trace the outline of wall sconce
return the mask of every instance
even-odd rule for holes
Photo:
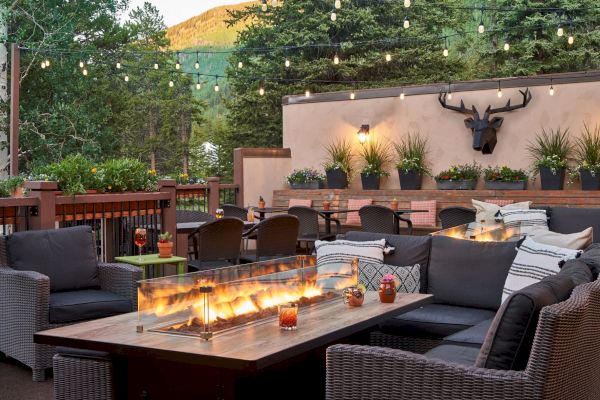
[[[357,133],[359,142],[362,144],[366,143],[368,139],[369,135],[370,126],[365,124],[363,124]]]

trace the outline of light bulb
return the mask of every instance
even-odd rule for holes
[[[453,97],[452,92],[448,92],[447,98],[449,99],[447,100],[452,100]]]
[[[400,99],[403,100],[405,99],[405,94],[403,90],[402,91],[400,94]]]
[[[335,0],[334,5],[335,9],[340,9],[342,5],[341,4],[341,0]]]
[[[443,51],[443,55],[444,57],[448,57],[449,56],[449,52],[448,48],[444,48]]]
[[[41,68],[44,69],[46,68],[46,63],[47,62],[43,61],[41,63]]]
[[[196,83],[196,90],[200,90],[201,88],[201,84],[200,83]]]
[[[80,61],[79,63],[79,67],[82,68],[84,67],[84,65],[83,61]]]
[[[483,23],[483,21],[481,21],[479,27],[478,26],[478,31],[481,35],[482,34],[485,32],[485,27]]]
[[[129,76],[127,75],[125,75],[124,80],[125,82],[129,82]]]
[[[330,17],[331,19],[331,21],[336,21],[337,19],[337,14],[334,12],[332,12]]]
[[[555,90],[551,84],[551,86],[549,90],[549,94],[550,96],[554,96],[555,92]]]
[[[306,98],[310,97],[311,93],[310,90],[307,89],[305,92],[305,96]]]
[[[214,89],[215,92],[219,92],[220,89],[218,84],[219,83],[215,84]]]
[[[50,60],[48,59],[45,60],[46,67],[49,67],[50,65]]]
[[[121,69],[121,63],[119,62],[116,63],[116,68],[119,69]]]
[[[168,84],[169,84],[169,87],[173,87],[174,85],[174,83],[171,79]]]
[[[411,5],[411,0],[404,0],[404,7],[409,8]]]
[[[154,63],[154,66],[153,66],[156,71],[157,69],[158,71],[159,67],[158,63]]]
[[[499,88],[497,94],[498,98],[502,98],[503,96],[502,90],[503,89]]]
[[[238,63],[238,69],[242,69],[243,67],[243,63],[244,62],[240,61]]]
[[[259,90],[259,94],[260,96],[264,96],[265,92],[265,89],[262,87],[260,87]]]
[[[564,35],[564,28],[561,26],[559,26],[557,30],[557,34],[560,38],[561,37]]]
[[[333,59],[333,63],[336,65],[338,65],[340,61],[338,55],[336,54]]]
[[[568,38],[568,44],[571,45],[574,43],[574,36],[572,35],[571,34]]]
[[[406,16],[403,23],[403,27],[404,29],[408,29],[410,26],[410,22],[407,16]]]
[[[284,64],[286,68],[289,68],[291,64],[289,60],[289,58],[288,60],[286,57],[285,62]]]
[[[510,49],[510,45],[507,41],[504,45],[504,49],[505,51],[509,51]]]
[[[175,65],[176,70],[179,70],[181,66],[179,62],[178,61]]]
[[[82,74],[85,76],[89,75],[88,74],[88,70],[84,68],[82,71]]]
[[[261,9],[264,12],[268,11],[267,10],[267,4],[265,0],[262,4]]]
[[[350,99],[353,100],[355,99],[355,93],[353,90],[350,94]]]
[[[390,62],[392,58],[391,54],[390,53],[386,53],[385,57],[385,61],[388,62]]]
[[[200,65],[198,61],[197,60],[194,66],[195,69],[199,69],[200,67]]]

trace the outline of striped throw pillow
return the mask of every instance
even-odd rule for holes
[[[329,241],[316,241],[315,245],[317,262],[318,276],[318,283],[325,288],[336,288],[337,283],[342,283],[352,275],[351,263],[357,257],[360,263],[382,264],[384,257],[384,249],[386,245],[386,239],[380,239],[382,240],[358,242],[343,240]]]
[[[502,296],[502,303],[514,292],[540,281],[544,278],[548,276],[557,274],[560,270],[561,263],[568,260],[576,258],[581,254],[581,251],[575,250],[549,245],[537,243],[532,239],[528,237],[524,239],[519,248],[516,256],[509,270],[505,283]]]
[[[532,209],[526,210],[522,209],[518,210],[500,209],[500,215],[502,216],[505,228],[515,228],[520,229],[520,235],[521,237],[525,236],[534,230],[548,230],[546,210],[536,209]]]

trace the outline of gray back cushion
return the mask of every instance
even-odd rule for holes
[[[559,274],[547,277],[536,283],[513,293],[502,305],[494,319],[479,353],[475,366],[490,369],[515,370],[523,370],[527,365],[541,309],[546,306],[566,300],[575,286],[572,278],[566,274]]]
[[[91,226],[78,226],[77,227],[48,230],[29,231],[15,233],[7,237],[7,247],[10,266],[14,269],[26,271],[35,271],[49,277],[51,291],[71,290],[99,286],[96,251]]]
[[[432,241],[428,272],[428,283],[427,292],[433,294],[436,303],[497,310],[500,306],[504,284],[510,267],[516,255],[516,242],[479,242],[440,236],[433,236]]]
[[[550,214],[549,226],[549,230],[560,233],[567,234],[579,232],[589,227],[593,227],[593,243],[600,242],[600,208],[577,208],[553,207]]]
[[[421,277],[421,292],[425,293],[427,286],[427,272],[429,261],[429,257],[431,242],[431,236],[413,236],[386,234],[356,231],[350,231],[345,236],[346,240],[355,241],[370,241],[374,240],[385,239],[387,244],[394,247],[395,251],[391,254],[384,256],[384,263],[389,265],[404,266],[419,264],[421,267],[420,273]]]

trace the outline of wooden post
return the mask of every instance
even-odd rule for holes
[[[207,178],[208,194],[208,205],[207,210],[210,215],[215,215],[216,211],[220,206],[220,177],[211,177]]]
[[[30,217],[31,230],[48,229],[55,229],[56,225],[55,221],[56,207],[56,191],[58,190],[58,186],[56,182],[36,181],[27,181],[25,184],[25,188],[30,189],[29,197],[34,197],[39,199],[39,206],[36,214]]]
[[[172,179],[164,179],[159,181],[159,192],[166,192],[170,194],[170,200],[168,200],[168,204],[165,203],[161,211],[161,231],[164,232],[169,231],[173,236],[174,247],[173,252],[177,255],[177,232],[176,209],[176,180]]]
[[[18,44],[14,43],[11,46],[11,82],[10,105],[11,114],[10,115],[10,140],[9,138],[10,148],[9,152],[10,154],[10,176],[17,176],[19,173],[19,162],[18,158],[19,150],[19,126],[20,122],[19,115],[20,89],[20,50]]]

